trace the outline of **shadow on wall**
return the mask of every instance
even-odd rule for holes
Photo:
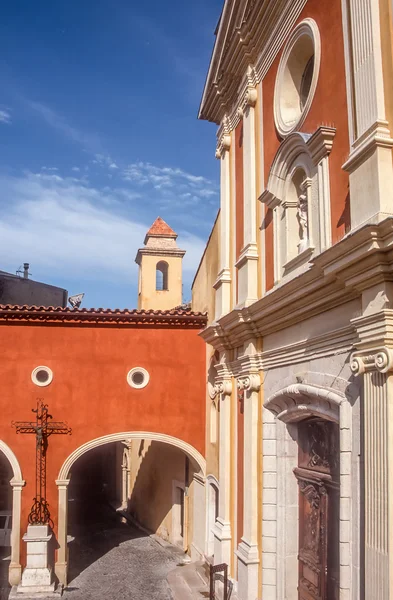
[[[182,492],[192,479],[194,471],[191,465],[187,467],[189,460],[182,451],[168,444],[146,440],[134,444],[131,460],[132,476],[131,492],[128,502],[128,512],[138,523],[148,530],[157,534],[164,539],[172,543],[180,544],[184,533],[183,529],[184,521],[184,505],[182,505]]]

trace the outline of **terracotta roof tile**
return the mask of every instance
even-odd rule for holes
[[[207,315],[203,313],[180,308],[168,310],[116,309],[92,308],[88,309],[82,308],[32,306],[26,305],[0,305],[0,323],[28,322],[39,324],[58,322],[75,325],[84,324],[135,326],[157,326],[194,328],[201,329],[205,327],[207,322]]]
[[[156,236],[173,237],[177,237],[177,235],[167,223],[160,217],[158,217],[150,228],[146,235],[149,236]]]

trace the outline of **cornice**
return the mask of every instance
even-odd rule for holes
[[[180,249],[160,248],[154,249],[156,248],[149,248],[145,247],[147,248],[142,248],[138,249],[137,255],[134,261],[138,264],[140,264],[140,257],[143,255],[148,255],[168,257],[177,257],[181,258],[185,255],[186,251]]]
[[[376,121],[363,135],[358,138],[354,144],[349,157],[342,167],[342,168],[350,173],[357,169],[378,147],[382,148],[393,149],[393,140],[389,129],[389,125],[387,121]]]
[[[0,305],[0,324],[13,325],[21,325],[27,323],[34,325],[48,325],[53,324],[69,326],[105,326],[132,327],[157,326],[167,328],[184,328],[201,329],[207,324],[207,313],[194,312],[182,309],[164,310],[133,310],[123,309],[76,309],[57,307],[47,307],[7,305]]]
[[[393,262],[393,218],[389,218],[378,224],[367,225],[348,236],[313,259],[308,270],[288,281],[284,281],[247,307],[236,307],[202,332],[202,338],[216,348],[235,348],[251,338],[262,337],[278,331],[356,299],[360,300],[363,291],[381,282],[393,280],[392,266]],[[352,324],[357,332],[358,324],[355,319]],[[391,328],[393,333],[393,318]]]
[[[269,69],[306,3],[306,0],[277,0],[273,2],[264,2],[260,0],[240,0],[227,0],[224,7],[202,98],[198,117],[220,124],[226,114],[232,131],[239,121],[238,108],[243,106],[250,86],[249,68],[253,70],[253,88],[261,81]]]

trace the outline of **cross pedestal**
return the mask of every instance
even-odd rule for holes
[[[27,557],[26,566],[23,572],[21,582],[16,589],[14,587],[9,598],[22,598],[25,600],[28,598],[49,598],[52,596],[59,597],[62,590],[56,588],[49,557],[49,545],[52,538],[52,534],[49,525],[42,524],[40,525],[28,525],[27,532],[23,537],[23,541],[27,543]]]

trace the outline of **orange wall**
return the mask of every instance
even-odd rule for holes
[[[71,436],[58,435],[50,437],[47,458],[47,497],[55,527],[57,519],[57,488],[55,483],[64,460],[79,446],[97,437],[118,432],[143,430],[168,434],[186,441],[204,455],[205,443],[205,345],[197,330],[176,328],[163,330],[158,327],[125,328],[89,326],[36,326],[1,325],[2,357],[0,364],[0,379],[2,383],[2,415],[0,427],[0,437],[14,452],[20,464],[26,485],[22,493],[22,533],[26,530],[27,518],[35,491],[35,440],[33,435],[18,435],[10,423],[15,420],[33,420],[31,409],[35,407],[37,398],[43,398],[55,420],[66,420],[72,429]],[[143,389],[133,389],[126,382],[127,371],[136,365],[146,368],[150,374],[150,383]],[[31,371],[38,365],[45,365],[53,369],[54,379],[48,387],[38,387],[31,382]]]
[[[245,391],[238,392],[237,405],[237,543],[240,544],[243,533],[244,496],[244,399]]]
[[[310,110],[304,123],[300,130],[311,134],[321,125],[336,127],[336,133],[330,158],[331,214],[332,238],[333,243],[339,241],[350,227],[349,200],[348,192],[349,186],[348,174],[341,169],[349,153],[349,137],[343,38],[341,4],[340,0],[330,2],[327,11],[326,4],[317,0],[309,0],[297,21],[308,17],[313,18],[319,27],[321,38],[321,63],[317,89]],[[281,56],[280,52],[263,81],[263,99],[264,175],[267,182],[271,165],[280,144],[280,139],[275,129],[273,111],[274,89],[278,66]],[[272,218],[268,217],[266,225],[266,264],[267,290],[273,286],[273,261],[272,257],[273,247]]]
[[[244,190],[243,183],[244,179],[243,170],[243,122],[241,121],[235,129],[235,169],[236,191],[236,261],[238,260],[244,243]]]

